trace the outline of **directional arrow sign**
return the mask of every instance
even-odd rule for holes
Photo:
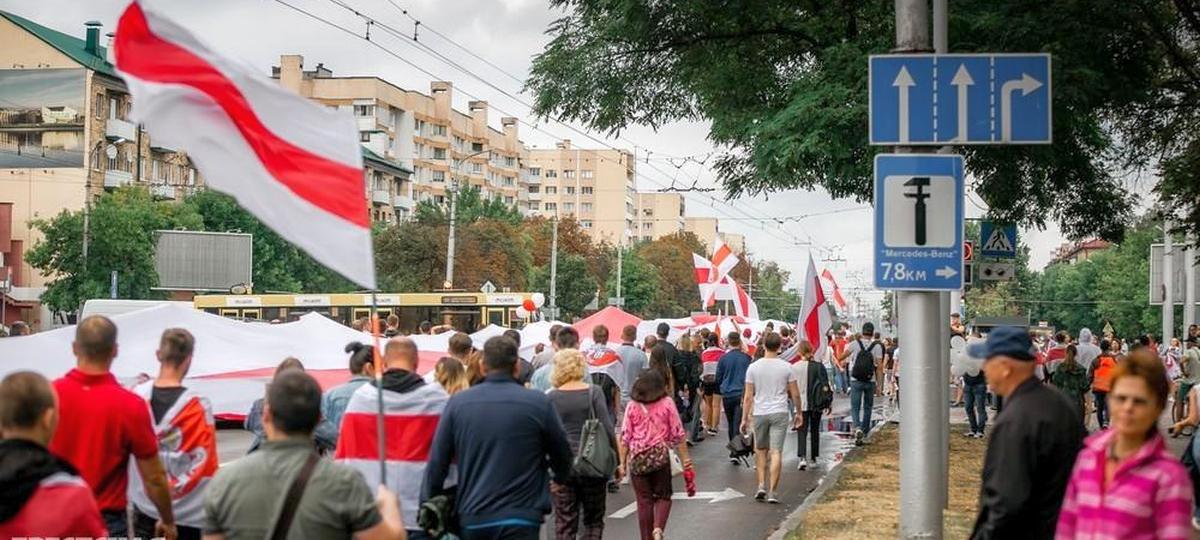
[[[899,104],[898,111],[899,141],[906,144],[909,140],[909,90],[916,84],[905,66],[901,66],[900,70],[892,84],[896,87],[897,91]]]
[[[675,493],[671,496],[673,500],[708,500],[710,504],[721,502],[746,496],[740,492],[731,488],[727,488],[722,491],[697,491],[694,497],[688,497],[686,493]],[[631,503],[608,516],[611,519],[622,519],[631,515],[636,512],[636,503]]]
[[[1001,132],[1001,142],[1008,143],[1012,141],[1012,121],[1013,117],[1012,102],[1012,94],[1018,90],[1024,97],[1043,86],[1043,83],[1024,72],[1020,80],[1003,82],[1000,93],[1001,103],[1001,109],[1000,113],[1002,125]]]
[[[948,279],[953,277],[958,274],[958,271],[953,268],[949,266],[945,266],[945,267],[935,270],[935,275],[939,277],[946,278]]]
[[[951,82],[951,84],[957,88],[957,134],[953,140],[957,142],[969,140],[968,131],[968,91],[975,83],[967,69],[965,64],[961,64]]]

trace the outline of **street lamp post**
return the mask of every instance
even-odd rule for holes
[[[448,289],[453,287],[454,262],[454,258],[456,234],[456,202],[458,189],[457,184],[457,177],[461,174],[460,170],[462,165],[476,156],[490,152],[487,148],[468,155],[459,161],[458,165],[454,168],[454,174],[451,179],[451,183],[449,192],[450,204],[450,211],[449,230],[444,287]]]

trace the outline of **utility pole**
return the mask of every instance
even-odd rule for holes
[[[618,300],[618,307],[623,306],[622,297],[622,280],[623,258],[623,246],[620,242],[617,247],[618,254],[616,286],[616,297]]]
[[[1196,286],[1195,251],[1196,237],[1190,233],[1185,238],[1186,248],[1183,254],[1182,262],[1185,272],[1183,321],[1184,337],[1187,337],[1186,332],[1196,321]]]
[[[489,152],[491,150],[485,149],[470,154],[459,161],[452,176],[448,196],[450,199],[450,210],[449,229],[444,288],[449,289],[453,287],[454,271],[454,261],[456,234],[456,202],[458,191],[458,182],[457,177],[461,175],[461,168],[464,163],[473,158],[479,155]]]
[[[903,291],[897,294],[900,317],[899,332],[904,354],[900,367],[905,389],[900,395],[901,421],[903,425],[900,431],[900,538],[941,540],[943,533],[943,507],[940,486],[946,484],[940,448],[943,418],[939,407],[946,408],[946,378],[941,375],[941,333],[936,326],[943,320],[939,292]],[[928,0],[895,0],[896,53],[926,53],[930,51],[930,16]],[[896,153],[911,153],[919,151],[911,147],[897,146]]]
[[[559,319],[556,297],[557,258],[558,250],[558,220],[556,215],[552,220],[552,244],[551,249],[552,251],[550,263],[551,267],[549,299],[549,304],[551,317],[556,320]]]
[[[1162,336],[1161,343],[1169,346],[1174,330],[1174,274],[1173,265],[1174,251],[1172,239],[1170,218],[1166,218],[1163,222],[1164,239],[1163,262],[1162,266],[1163,276],[1164,298],[1162,306]]]
[[[941,454],[942,477],[939,486],[943,508],[948,508],[949,496],[949,410],[950,392],[949,388],[950,370],[950,352],[949,348],[950,336],[950,313],[956,310],[951,291],[939,292],[940,314],[938,322],[940,327],[939,384],[941,399],[939,406],[941,416],[939,432],[941,439],[939,443]],[[934,52],[938,54],[948,54],[948,0],[933,0],[933,36]],[[952,154],[954,149],[948,145],[939,148],[938,153]]]

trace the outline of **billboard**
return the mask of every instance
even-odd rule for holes
[[[158,290],[169,290],[215,292],[227,292],[235,285],[252,285],[252,234],[161,230],[157,234],[155,264],[159,279]]]
[[[83,146],[85,115],[85,70],[81,68],[65,69],[0,69],[0,168],[32,168],[83,167],[86,151]]]

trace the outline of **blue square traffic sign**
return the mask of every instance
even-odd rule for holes
[[[983,221],[981,225],[980,246],[980,254],[987,257],[1016,258],[1017,234],[1017,225],[998,225],[990,221]]]
[[[1008,144],[1047,144],[1051,142],[1051,59],[1049,54],[925,54],[921,55],[877,55],[869,58],[870,142],[874,145]]]
[[[963,202],[964,198],[963,161],[962,156],[943,154],[879,154],[875,160],[875,241],[874,284],[877,289],[908,290],[959,290],[963,283]]]

